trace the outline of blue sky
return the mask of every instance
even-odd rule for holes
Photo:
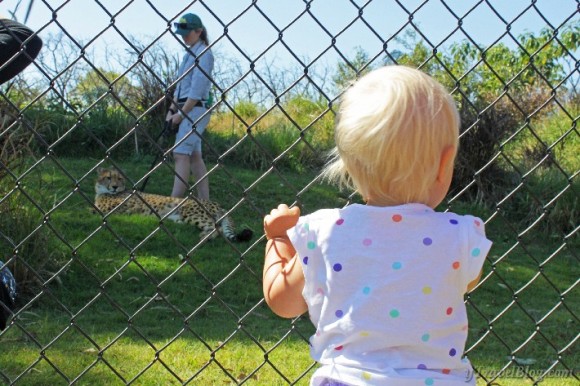
[[[337,50],[351,58],[358,46],[374,56],[383,49],[383,41],[391,39],[399,31],[408,29],[409,16],[395,0],[352,1],[346,0],[312,0],[308,8],[304,0],[257,0],[253,6],[251,0],[217,0],[191,1],[155,0],[100,0],[110,15],[94,0],[35,0],[27,25],[41,31],[40,36],[57,33],[63,28],[73,37],[87,43],[96,36],[102,34],[88,46],[97,56],[106,49],[123,50],[129,47],[122,39],[121,34],[134,36],[144,43],[154,42],[157,36],[163,36],[156,42],[169,50],[179,51],[180,47],[174,36],[167,32],[167,23],[187,11],[197,13],[204,22],[217,51],[236,57],[246,56],[253,60],[264,60],[261,54],[268,49],[265,56],[282,67],[297,64],[296,60],[286,46],[300,59],[313,60],[317,58],[317,63],[335,63],[338,58]],[[558,26],[571,16],[578,23],[577,4],[575,0],[538,0],[534,7],[525,12],[532,0],[497,0],[479,1],[457,0],[400,0],[409,13],[417,10],[412,21],[435,46],[465,39],[465,32],[485,47],[499,40],[513,46],[512,38],[501,35],[506,34],[506,23],[510,23],[510,31],[516,36],[526,31],[535,32],[549,25]],[[6,14],[16,8],[19,0],[5,0],[0,5],[0,13]],[[16,14],[18,20],[23,21],[29,0],[22,0]],[[444,5],[445,4],[459,17],[463,18],[462,25],[464,32],[456,30],[459,22]],[[398,45],[392,40],[387,48],[394,48]],[[504,21],[493,12],[492,7],[500,14]],[[114,29],[110,16],[114,14]],[[51,19],[55,10],[56,20]],[[278,39],[282,31],[282,41]],[[442,42],[451,34],[449,40]]]

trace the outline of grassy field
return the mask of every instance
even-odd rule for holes
[[[232,245],[221,239],[199,245],[198,231],[188,226],[136,216],[112,216],[105,219],[91,212],[95,174],[89,171],[99,160],[46,160],[20,182],[30,199],[49,211],[36,213],[50,249],[45,284],[21,298],[21,310],[13,325],[0,335],[0,382],[28,385],[108,385],[126,384],[149,385],[193,384],[214,385],[242,383],[259,385],[306,384],[313,366],[306,340],[314,331],[306,315],[294,321],[274,317],[261,298],[261,273],[264,243],[262,237],[262,215],[281,202],[292,204],[298,198],[305,213],[324,207],[345,205],[348,201],[332,188],[318,184],[299,194],[315,174],[275,171],[268,173],[229,166],[218,166],[210,179],[212,197],[226,208],[235,208],[231,214],[239,228],[248,227],[254,231],[252,242]],[[481,285],[469,296],[470,332],[468,357],[489,380],[512,359],[519,361],[535,379],[558,360],[574,369],[580,358],[573,342],[578,333],[578,289],[572,289],[580,273],[573,249],[578,247],[577,237],[561,250],[562,238],[531,232],[519,238],[506,219],[496,214],[487,226],[489,237],[494,241]],[[171,186],[170,166],[155,171],[145,191],[168,194]],[[119,166],[134,180],[146,173],[150,159],[123,161]],[[450,209],[461,213],[468,210],[487,219],[492,213],[457,201]],[[533,384],[519,375],[494,379],[497,385]],[[542,385],[577,385],[577,377],[559,378],[551,376]],[[551,375],[566,367],[556,364]]]

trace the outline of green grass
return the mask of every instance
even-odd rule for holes
[[[306,315],[293,322],[273,315],[262,300],[261,281],[264,242],[260,241],[263,215],[281,202],[290,204],[296,201],[297,193],[315,177],[309,172],[274,171],[254,184],[263,172],[232,166],[218,167],[210,178],[211,196],[226,208],[233,208],[242,196],[247,197],[231,213],[238,226],[251,228],[256,234],[250,243],[231,245],[221,239],[199,245],[198,231],[185,225],[136,216],[112,216],[105,219],[90,212],[95,174],[88,172],[99,160],[60,159],[57,163],[47,159],[37,167],[43,182],[39,186],[36,174],[25,177],[21,182],[31,199],[54,209],[46,213],[32,209],[39,225],[44,217],[50,254],[60,262],[49,271],[61,270],[57,276],[46,275],[49,284],[35,288],[38,297],[23,296],[15,323],[0,335],[0,375],[0,380],[25,385],[64,385],[76,380],[79,385],[114,385],[132,382],[139,385],[172,385],[192,380],[192,384],[211,385],[232,384],[281,385],[298,380],[301,385],[307,384],[312,365],[306,340],[314,331]],[[494,242],[482,283],[470,296],[468,309],[470,316],[469,357],[475,367],[488,374],[498,372],[512,356],[530,361],[529,370],[548,369],[557,358],[570,367],[574,367],[580,359],[573,345],[564,350],[577,334],[578,289],[567,292],[580,275],[577,258],[577,237],[556,253],[564,241],[560,235],[547,236],[534,229],[519,239],[507,218],[497,215],[486,225],[489,236]],[[346,205],[346,199],[332,188],[317,184],[297,197],[305,213],[324,207]],[[171,187],[170,166],[162,166],[149,180],[146,191],[168,195]],[[128,176],[135,180],[146,172],[150,159],[133,159],[119,164]],[[459,212],[472,212],[486,218],[491,214],[488,210],[457,202],[450,208]],[[542,385],[574,385],[575,379],[548,378]],[[521,378],[500,378],[494,382],[503,385],[529,384]],[[72,181],[59,165],[71,173]],[[542,274],[533,280],[541,266]]]

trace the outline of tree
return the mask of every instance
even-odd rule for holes
[[[445,58],[446,65],[450,68],[457,79],[461,78],[462,89],[470,96],[477,98],[491,99],[507,91],[523,96],[531,91],[536,92],[549,91],[562,87],[566,87],[566,72],[564,68],[564,63],[574,61],[573,53],[579,48],[579,24],[565,27],[561,32],[544,29],[536,36],[530,33],[526,33],[518,37],[518,47],[511,49],[502,43],[487,48],[476,46],[468,42],[454,43],[450,49],[451,55]]]
[[[373,68],[370,62],[368,53],[364,51],[361,47],[357,47],[355,55],[353,59],[345,58],[345,62],[338,62],[336,73],[333,77],[334,85],[338,92],[340,92],[345,89],[355,80],[361,76],[371,71]]]
[[[86,108],[99,100],[98,108],[103,109],[111,108],[118,105],[118,100],[123,101],[127,101],[127,96],[133,87],[126,77],[120,77],[120,74],[113,71],[109,71],[102,69],[92,69],[78,79],[74,88],[71,92],[71,97],[81,102],[81,105]]]

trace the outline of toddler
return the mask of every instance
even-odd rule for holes
[[[311,356],[322,365],[314,372],[310,385],[327,385],[476,385],[473,369],[463,354],[468,331],[464,294],[472,289],[480,279],[483,262],[492,244],[485,236],[483,221],[473,216],[434,212],[447,194],[453,174],[453,166],[458,146],[459,118],[453,99],[439,83],[421,71],[402,66],[388,66],[370,72],[348,89],[340,103],[335,132],[336,148],[323,173],[326,178],[356,190],[363,198],[367,205],[353,204],[344,208],[323,209],[301,218],[299,208],[281,205],[264,218],[264,226],[267,239],[263,283],[265,300],[273,311],[281,317],[296,317],[307,311],[317,331],[310,339]]]

